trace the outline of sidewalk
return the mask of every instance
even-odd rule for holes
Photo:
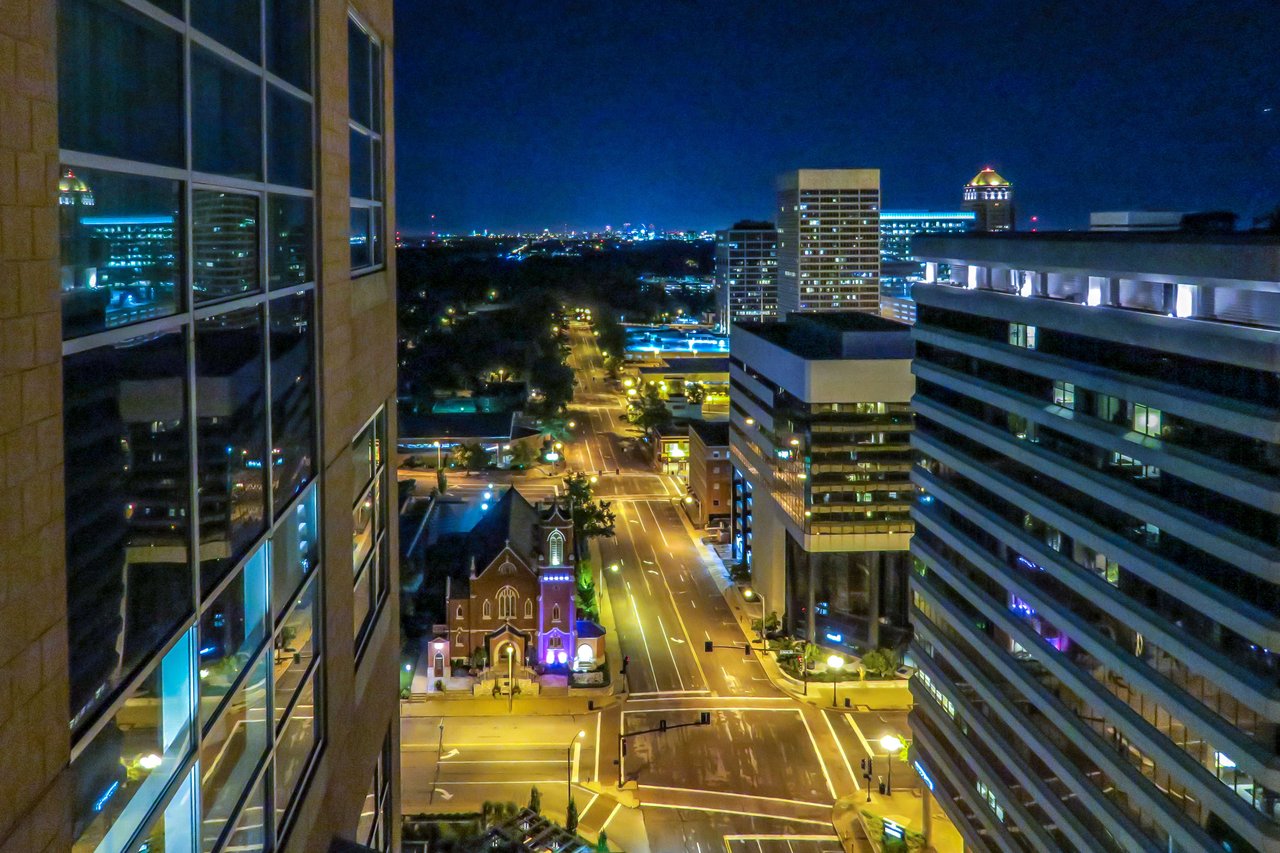
[[[882,850],[882,839],[885,819],[891,821],[910,833],[925,835],[926,811],[930,811],[930,844],[926,849],[935,853],[964,853],[964,839],[947,818],[940,805],[927,794],[921,797],[917,791],[896,791],[890,795],[883,795],[872,791],[869,803],[865,791],[840,798],[833,806],[832,823],[845,851],[861,850],[861,837],[868,839],[874,851]]]

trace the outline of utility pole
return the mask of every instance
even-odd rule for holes
[[[710,711],[701,711],[698,721],[669,725],[665,719],[659,720],[659,727],[629,732],[620,732],[618,736],[619,741],[618,776],[618,789],[622,789],[624,782],[624,773],[623,760],[626,754],[626,738],[645,734],[656,733],[664,734],[670,731],[682,728],[705,726],[710,725]]]

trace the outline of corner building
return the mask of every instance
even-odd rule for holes
[[[779,613],[789,633],[837,651],[857,654],[879,646],[897,647],[905,643],[911,495],[911,341],[908,327],[873,315],[850,312],[840,314],[789,314],[782,323],[742,323],[731,331],[730,451],[733,497],[730,525],[735,558],[751,568],[754,589],[764,597],[766,610]]]
[[[953,822],[976,850],[1097,851],[1268,851],[1280,849],[1280,659],[1280,431],[1280,387],[1275,366],[1280,333],[1280,239],[1260,234],[1064,234],[918,236],[915,251],[930,266],[952,264],[952,284],[917,285],[914,481],[923,492],[912,511],[914,662],[913,753]]]
[[[398,601],[386,447],[394,426],[395,327],[391,192],[391,2],[308,0],[18,0],[0,21],[0,86],[6,93],[0,200],[0,473],[13,497],[0,528],[0,684],[22,686],[0,691],[0,851],[321,851],[338,837],[385,851],[398,847]]]

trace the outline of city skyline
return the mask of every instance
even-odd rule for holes
[[[1280,203],[1280,177],[1269,167],[1278,153],[1280,61],[1264,36],[1280,27],[1280,9],[1264,3],[1220,4],[1161,3],[1161,11],[1088,2],[1070,8],[996,1],[975,9],[929,8],[909,15],[885,4],[795,10],[778,5],[733,9],[708,4],[571,10],[510,3],[501,16],[468,4],[406,0],[396,5],[402,31],[420,30],[426,39],[405,39],[397,57],[397,95],[404,102],[430,101],[399,116],[399,219],[402,232],[589,228],[629,221],[714,231],[742,218],[771,218],[773,176],[795,168],[862,167],[881,169],[885,207],[953,210],[969,177],[992,166],[1018,187],[1020,224],[1037,214],[1042,230],[1086,228],[1090,211],[1119,209],[1234,210],[1245,224]],[[859,71],[829,73],[843,63]]]

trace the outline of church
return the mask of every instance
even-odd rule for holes
[[[593,669],[603,656],[603,631],[596,623],[577,618],[573,526],[568,510],[557,501],[531,505],[515,488],[508,489],[467,535],[460,555],[462,560],[452,568],[447,582],[445,619],[450,658],[457,664],[472,658],[476,650],[483,650],[487,663],[502,666],[510,653],[516,665],[539,666],[560,671]]]

